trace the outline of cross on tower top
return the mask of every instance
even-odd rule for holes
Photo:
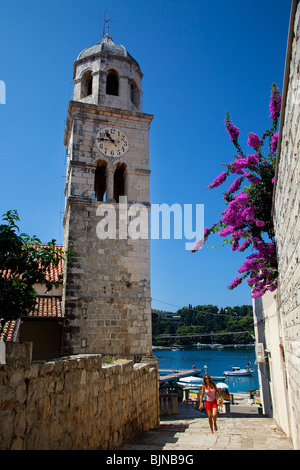
[[[103,37],[105,36],[106,32],[106,27],[107,29],[107,33],[109,33],[109,22],[114,22],[114,20],[109,19],[108,14],[106,18],[106,9],[105,11],[104,18],[102,18],[104,22],[103,25]]]

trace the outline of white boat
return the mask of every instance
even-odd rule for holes
[[[240,367],[232,367],[232,370],[230,371],[224,371],[224,375],[227,376],[251,376],[254,371],[255,370],[251,369],[251,363],[248,363],[245,369],[241,369]]]

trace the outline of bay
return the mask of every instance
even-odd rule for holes
[[[194,365],[196,369],[202,369],[201,376],[206,372],[212,376],[223,376],[225,370],[230,370],[234,367],[245,368],[249,361],[251,364],[251,368],[254,369],[252,376],[242,377],[227,377],[225,382],[229,387],[230,393],[245,393],[252,389],[259,390],[257,367],[255,364],[255,350],[253,346],[239,347],[227,347],[222,348],[216,347],[206,347],[190,346],[190,347],[167,349],[153,349],[153,353],[159,361],[159,370],[164,369],[169,369],[173,370],[180,369],[192,369]]]

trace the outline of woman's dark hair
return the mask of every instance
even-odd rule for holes
[[[212,384],[213,386],[213,382],[211,376],[209,374],[205,374],[203,378],[203,385],[208,384]]]

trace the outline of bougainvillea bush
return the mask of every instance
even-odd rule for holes
[[[221,214],[221,219],[210,228],[206,228],[204,232],[204,240],[198,240],[191,251],[195,252],[199,249],[211,234],[218,232],[219,236],[224,238],[224,243],[230,243],[232,251],[243,252],[247,249],[252,251],[238,270],[239,276],[231,282],[228,288],[233,289],[248,277],[247,281],[252,290],[252,298],[261,297],[267,290],[272,291],[276,290],[278,277],[276,251],[274,236],[274,229],[271,212],[272,208],[272,199],[275,171],[278,134],[277,128],[279,120],[281,105],[281,97],[277,86],[274,82],[271,90],[271,98],[269,103],[272,126],[260,137],[251,131],[248,135],[248,146],[252,148],[253,152],[248,154],[244,153],[239,143],[239,129],[232,123],[229,113],[225,114],[225,126],[231,140],[237,151],[234,161],[224,165],[226,169],[208,186],[209,190],[228,182],[228,187],[223,194],[227,207]],[[229,185],[228,181],[230,177],[234,178],[233,182]]]

